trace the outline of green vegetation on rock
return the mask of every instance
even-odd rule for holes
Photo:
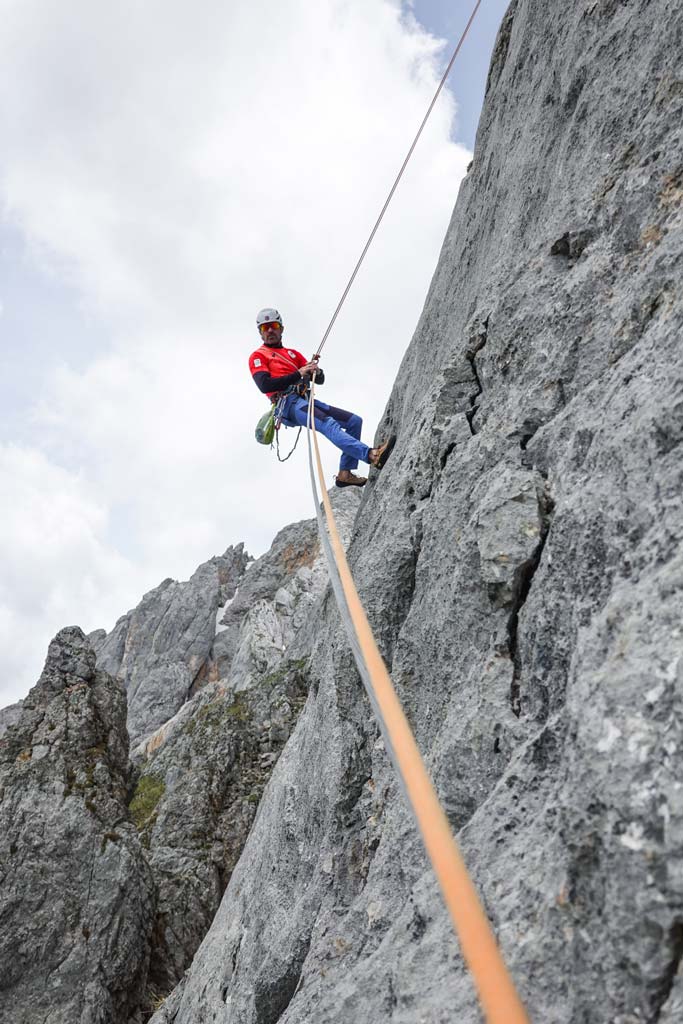
[[[307,658],[291,659],[285,661],[276,669],[262,678],[260,685],[265,688],[272,688],[284,682],[289,675],[303,674],[308,662]]]
[[[140,831],[147,825],[165,791],[165,784],[162,778],[153,774],[141,776],[129,806],[130,813],[136,828]]]

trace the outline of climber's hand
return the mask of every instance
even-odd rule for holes
[[[312,360],[299,368],[299,372],[302,377],[307,376],[312,376],[318,368],[317,361]]]

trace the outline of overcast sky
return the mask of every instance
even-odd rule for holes
[[[313,515],[303,443],[285,467],[253,439],[254,424],[267,406],[248,375],[247,355],[260,344],[253,320],[260,306],[275,305],[284,314],[286,342],[308,355],[314,351],[472,7],[472,0],[316,0],[255,0],[245,5],[214,0],[121,0],[116,4],[79,0],[0,0],[0,664],[0,707],[24,695],[38,677],[50,638],[65,624],[107,628],[164,577],[187,578],[200,562],[242,540],[255,556],[267,548],[280,526]],[[490,53],[506,2],[487,0],[324,352],[324,399],[362,414],[369,444],[419,315],[473,143]],[[337,468],[336,450],[323,440],[328,484]]]

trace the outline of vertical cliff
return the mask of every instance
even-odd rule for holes
[[[0,966],[0,1020],[9,1024],[33,1024],[47,1020],[55,1024],[116,1024],[128,1020],[139,1022],[138,1007],[144,997],[155,903],[152,877],[127,808],[130,770],[125,722],[126,698],[112,678],[96,668],[94,652],[83,633],[75,627],[62,630],[51,644],[42,676],[24,701],[18,721],[9,728],[0,745]]]
[[[531,1017],[546,1024],[680,1020],[683,999],[683,836],[682,489],[683,389],[682,328],[683,6],[680,0],[580,0],[569,5],[513,0],[497,38],[472,168],[463,184],[420,322],[389,400],[384,423],[399,435],[388,468],[365,489],[350,552],[352,568],[378,639]],[[334,606],[327,602],[318,628],[306,706],[265,791],[256,820],[212,927],[185,978],[153,1020],[255,1024],[478,1021],[479,1010],[433,880],[356,675]]]

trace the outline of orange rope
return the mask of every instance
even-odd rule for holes
[[[403,784],[458,937],[463,956],[473,977],[488,1024],[529,1024],[528,1017],[501,955],[491,928],[424,763],[413,735],[377,646],[354,583],[339,536],[324,478],[315,428],[314,403],[315,384],[312,380],[308,412],[309,465],[315,505],[332,583],[360,674],[388,742],[388,748]],[[482,2],[478,0],[404,161],[313,359],[317,359],[347,296],[431,112]],[[329,536],[325,536],[313,468],[312,445],[314,450]]]
[[[459,940],[463,956],[472,974],[488,1024],[529,1024],[525,1010],[497,946],[494,936],[421,756],[413,735],[377,646],[352,578],[344,550],[340,540],[324,478],[313,414],[315,386],[312,382],[308,414],[309,458],[316,510],[319,506],[311,457],[311,436],[334,562],[329,571],[338,573],[354,636],[350,637],[354,653],[360,648],[361,659],[356,658],[359,670],[389,740],[389,745],[402,780]]]

